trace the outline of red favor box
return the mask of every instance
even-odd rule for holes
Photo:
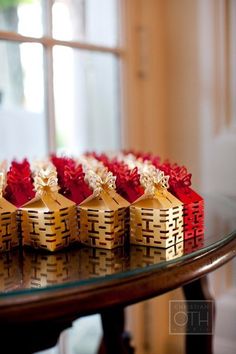
[[[174,194],[180,201],[184,203],[183,209],[183,213],[184,239],[187,240],[194,237],[202,235],[204,231],[204,199],[189,187],[184,188],[175,188]]]
[[[184,239],[186,240],[203,234],[204,228],[204,199],[191,188],[191,174],[187,171],[186,167],[182,166],[181,167],[176,164],[170,164],[168,161],[160,166],[160,169],[164,171],[165,174],[170,176],[169,180],[170,192],[180,200],[184,204],[183,209],[183,213]]]
[[[204,245],[204,233],[203,233],[197,237],[192,238],[184,241],[184,254],[188,254],[193,252],[203,247]]]

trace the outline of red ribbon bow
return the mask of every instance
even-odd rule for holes
[[[14,160],[11,164],[10,169],[7,174],[7,186],[5,191],[6,195],[6,199],[18,207],[24,204],[35,196],[32,174],[31,175],[30,165],[27,159],[25,159],[20,163]]]

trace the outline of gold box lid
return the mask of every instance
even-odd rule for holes
[[[96,196],[92,195],[85,199],[79,206],[85,209],[90,209],[109,210],[117,210],[121,208],[127,208],[131,204],[122,197],[114,190],[102,190],[99,196]]]

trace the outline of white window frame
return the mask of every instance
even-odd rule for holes
[[[0,41],[4,40],[5,41],[20,43],[37,43],[43,45],[44,61],[44,70],[45,110],[47,129],[48,153],[56,152],[56,127],[55,108],[53,84],[53,46],[61,46],[93,52],[100,52],[113,54],[119,59],[121,58],[123,51],[118,44],[122,41],[119,36],[117,46],[113,47],[102,45],[98,45],[84,41],[76,40],[72,41],[68,40],[61,40],[53,38],[52,31],[52,10],[53,0],[42,0],[42,4],[45,23],[45,34],[41,37],[25,36],[15,32],[7,31],[2,31],[0,28]],[[121,13],[122,15],[121,7],[124,0],[118,0],[118,13],[120,26],[121,28]],[[122,32],[118,30],[118,35]],[[121,109],[120,114],[124,111]],[[119,77],[121,77],[121,73],[119,73]]]

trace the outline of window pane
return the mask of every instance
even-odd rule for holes
[[[98,53],[79,50],[58,46],[54,48],[54,83],[55,105],[57,132],[57,145],[59,150],[74,154],[87,150],[96,149],[96,151],[109,150],[114,150],[119,148],[119,119],[118,102],[119,98],[118,89],[118,60],[114,55],[107,53]]]
[[[40,157],[46,153],[46,128],[44,110],[44,94],[43,71],[43,47],[39,44],[18,44],[4,41],[0,41],[0,160],[3,159],[21,158],[27,155],[29,157]]]
[[[20,1],[12,0],[0,0],[0,30],[10,31],[13,32],[17,32],[23,35],[39,37],[42,36],[43,31],[42,20],[42,8],[40,0],[24,0]]]
[[[118,7],[117,0],[55,0],[53,7],[53,34],[55,38],[67,40],[80,40],[92,43],[109,46],[117,46],[117,41]]]

